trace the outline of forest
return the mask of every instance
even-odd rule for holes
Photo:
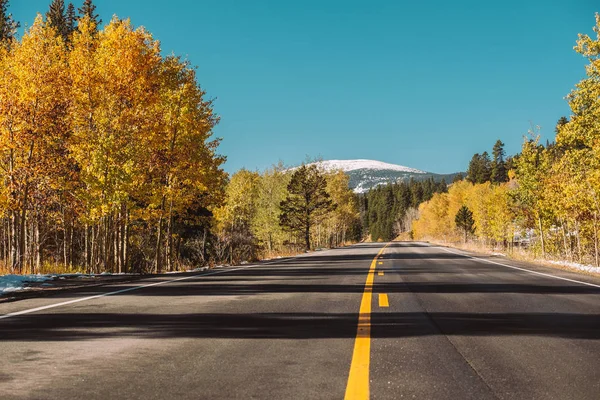
[[[418,214],[418,206],[423,202],[431,199],[434,194],[447,192],[448,185],[444,180],[437,182],[432,178],[423,181],[411,180],[407,182],[399,182],[375,187],[365,194],[359,196],[359,204],[361,212],[361,221],[365,232],[372,241],[391,241],[403,233],[411,232],[411,224]]]
[[[1,1],[0,92],[0,258],[6,272],[42,272],[59,268],[92,272],[158,271],[175,268],[175,264],[190,259],[188,247],[201,227],[209,224],[210,210],[223,202],[226,176],[221,167],[225,159],[216,152],[220,140],[212,139],[212,130],[219,120],[197,81],[194,68],[177,56],[162,56],[158,41],[144,28],[134,28],[131,22],[114,17],[102,30],[92,0],[86,0],[77,16],[71,3],[65,10],[64,1],[54,0],[45,16],[39,15],[19,40],[15,35],[18,25],[7,11],[8,1]]]
[[[600,111],[600,17],[596,16],[598,39],[581,34],[574,49],[588,59],[587,75],[567,97],[573,114],[558,121],[555,140],[541,145],[539,132],[533,128],[525,138],[520,154],[506,158],[503,143],[498,139],[491,151],[473,155],[466,175],[449,184],[428,179],[379,186],[364,194],[354,194],[343,171],[324,171],[314,161],[292,168],[279,164],[262,171],[240,170],[230,176],[222,168],[227,158],[219,153],[220,139],[213,136],[219,120],[213,104],[199,84],[194,66],[176,55],[163,56],[159,42],[145,29],[115,16],[103,26],[92,0],[85,0],[80,8],[60,0],[53,0],[46,14],[38,14],[34,23],[17,38],[18,24],[8,11],[9,0],[0,0],[0,273],[91,272],[157,272],[181,270],[220,263],[237,263],[348,244],[364,240],[389,241],[399,237],[452,242],[471,241],[487,246],[509,248],[519,246],[539,255],[599,264]]]
[[[518,246],[541,258],[553,258],[600,266],[599,242],[600,192],[600,15],[596,14],[595,38],[581,33],[574,49],[587,59],[586,77],[576,84],[567,97],[572,114],[568,117],[561,117],[556,125],[554,140],[541,144],[539,127],[533,127],[525,137],[520,153],[505,161],[501,141],[494,148],[494,160],[485,153],[473,157],[465,180],[452,184],[447,193],[434,195],[431,200],[419,207],[419,219],[413,223],[414,238],[456,242],[464,239],[462,233],[467,232],[467,238],[487,246],[507,249]],[[465,205],[474,223],[465,225],[458,213]]]
[[[0,270],[5,273],[84,272],[162,272],[218,263],[236,263],[356,242],[371,235],[374,240],[389,240],[409,225],[401,220],[408,211],[447,187],[432,180],[391,185],[359,197],[349,189],[348,176],[340,171],[322,171],[314,163],[290,169],[280,164],[261,172],[242,169],[229,177],[222,168],[226,158],[218,153],[219,139],[213,138],[213,130],[219,121],[212,104],[198,83],[194,67],[178,56],[163,56],[159,43],[147,30],[115,16],[103,28],[92,0],[85,0],[80,9],[61,0],[53,0],[45,16],[40,14],[19,39],[16,34],[19,26],[8,11],[8,0],[0,0]]]

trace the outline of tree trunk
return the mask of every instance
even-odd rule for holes
[[[74,217],[72,213],[70,216],[69,241],[69,255],[68,260],[70,268],[71,266],[72,268],[75,263],[74,234],[75,226]]]
[[[127,221],[127,215],[126,206],[124,203],[121,205],[120,216],[120,222],[119,226],[120,232],[120,240],[119,263],[119,273],[123,273],[126,269],[125,262],[125,241],[126,243],[125,236],[125,228]]]
[[[124,245],[123,252],[124,264],[123,264],[126,272],[129,272],[129,237],[129,210],[128,210],[125,205],[125,220],[123,244]]]
[[[96,225],[94,223],[91,227],[90,232],[90,262],[89,261],[90,272],[95,272],[95,229]]]
[[[26,224],[26,220],[28,203],[29,189],[29,184],[26,182],[25,186],[22,203],[22,207],[20,219],[18,249],[19,247],[19,261],[18,259],[19,270],[22,274],[25,261],[25,246]]]
[[[203,229],[202,249],[202,259],[203,263],[205,263],[207,258],[206,251],[207,232],[207,228],[205,226]]]
[[[36,272],[40,272],[41,264],[41,248],[40,237],[39,218],[35,223],[35,245],[36,255],[35,253],[36,262],[35,260],[36,266]]]
[[[167,267],[169,271],[173,271],[172,248],[172,232],[173,216],[172,212],[173,206],[173,200],[171,196],[169,207],[169,215],[167,229],[166,251]]]
[[[305,245],[306,251],[309,251],[310,249],[310,228],[309,224],[307,224],[305,230]]]
[[[576,232],[576,240],[578,255],[578,262],[581,263],[582,261],[582,257],[581,244],[579,228],[579,221],[576,220],[575,222]]]
[[[113,228],[113,250],[114,268],[117,273],[121,273],[120,256],[119,258],[120,250],[120,240],[119,236],[120,230],[120,225],[119,212],[115,210],[115,214]]]
[[[3,225],[2,244],[2,256],[5,266],[8,265],[8,234],[8,219],[3,217],[2,221]]]
[[[16,211],[11,211],[9,219],[9,230],[10,228],[9,236],[9,244],[10,252],[9,261],[11,268],[11,272],[16,272],[17,264],[17,251],[18,253],[16,242],[17,244],[17,225],[18,227],[17,220],[17,215]]]
[[[162,216],[161,216],[158,223],[157,230],[157,237],[155,251],[155,265],[154,272],[157,273],[161,272],[162,268],[161,251],[162,238],[163,220]]]
[[[544,235],[543,231],[542,220],[540,216],[538,216],[538,222],[540,233],[541,245],[542,253],[542,257],[545,258],[546,257],[545,244]]]
[[[597,213],[595,210],[594,215],[594,237],[595,257],[595,263],[596,267],[600,267],[599,256],[598,235],[597,219],[598,219]]]
[[[67,226],[68,226],[66,217],[66,213],[63,206],[62,212],[63,218],[63,263],[66,268],[68,265],[68,255],[67,257],[68,251],[68,243],[67,239],[68,235],[68,231]]]
[[[565,254],[565,258],[566,258],[572,261],[572,258],[570,253],[568,243],[567,245],[567,240],[566,229],[564,219],[561,219],[561,227],[563,239],[563,243]]]
[[[89,258],[88,239],[89,235],[87,222],[84,226],[84,257],[83,264],[86,272],[89,272],[89,263],[88,256]]]

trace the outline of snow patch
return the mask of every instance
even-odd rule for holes
[[[51,277],[42,275],[5,275],[0,277],[0,295],[13,292],[21,291],[31,289],[28,286],[29,283],[40,282],[44,282],[52,279]]]
[[[590,273],[593,273],[600,274],[600,267],[596,267],[594,266],[581,264],[573,262],[561,261],[547,261],[551,264],[562,266],[566,266],[570,268]]]
[[[364,169],[373,170],[387,170],[420,174],[425,174],[426,172],[405,166],[382,162],[381,161],[361,159],[354,160],[330,160],[322,161],[310,164],[308,165],[316,165],[327,171],[332,171],[341,170],[345,172]]]

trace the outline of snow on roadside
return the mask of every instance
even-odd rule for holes
[[[70,273],[64,274],[30,275],[0,275],[0,296],[7,295],[10,293],[19,292],[35,289],[39,289],[64,286],[60,281],[68,281],[72,282],[76,280],[78,284],[83,283],[82,280],[89,281],[92,283],[107,281],[102,278],[114,277],[139,276],[139,273],[116,273],[104,272],[99,274]],[[185,271],[164,272],[167,274],[179,274],[185,272],[203,272],[209,270],[209,266],[205,266]],[[214,268],[223,268],[229,265],[219,265]]]
[[[27,285],[30,283],[39,282],[45,282],[52,279],[52,277],[43,275],[5,275],[0,277],[0,295],[2,294],[31,289]]]
[[[551,264],[560,266],[564,266],[581,271],[592,273],[600,274],[600,267],[595,267],[590,265],[586,265],[573,262],[563,261],[547,261]]]

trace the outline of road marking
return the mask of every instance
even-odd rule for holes
[[[45,306],[24,310],[3,315],[0,315],[0,320],[6,319],[17,316],[23,315],[54,308],[68,305],[80,302],[92,300],[100,298],[137,290],[161,285],[206,276],[242,270],[254,267],[289,261],[293,259],[286,259],[288,260],[270,262],[268,263],[249,265],[243,267],[232,269],[224,269],[212,272],[183,277],[155,283],[137,286],[124,289],[112,292],[81,298]]]
[[[383,262],[378,262],[379,265],[383,265]]]
[[[384,293],[378,295],[379,302],[379,307],[389,307],[389,303],[387,294],[382,294]]]
[[[384,271],[379,271],[378,274],[380,276],[384,276]]]
[[[345,400],[369,399],[369,380],[370,346],[371,315],[372,299],[372,290],[377,261],[380,256],[389,245],[389,243],[382,248],[373,260],[368,271],[360,307],[358,324],[356,337],[347,385],[345,395]]]
[[[481,258],[463,254],[453,251],[443,247],[438,247],[450,253],[451,253],[465,257],[505,267],[522,271],[534,274],[561,280],[567,281],[597,288],[600,288],[600,285],[598,285],[586,282],[571,279],[557,276],[540,272],[534,271],[519,267],[509,265]]]

